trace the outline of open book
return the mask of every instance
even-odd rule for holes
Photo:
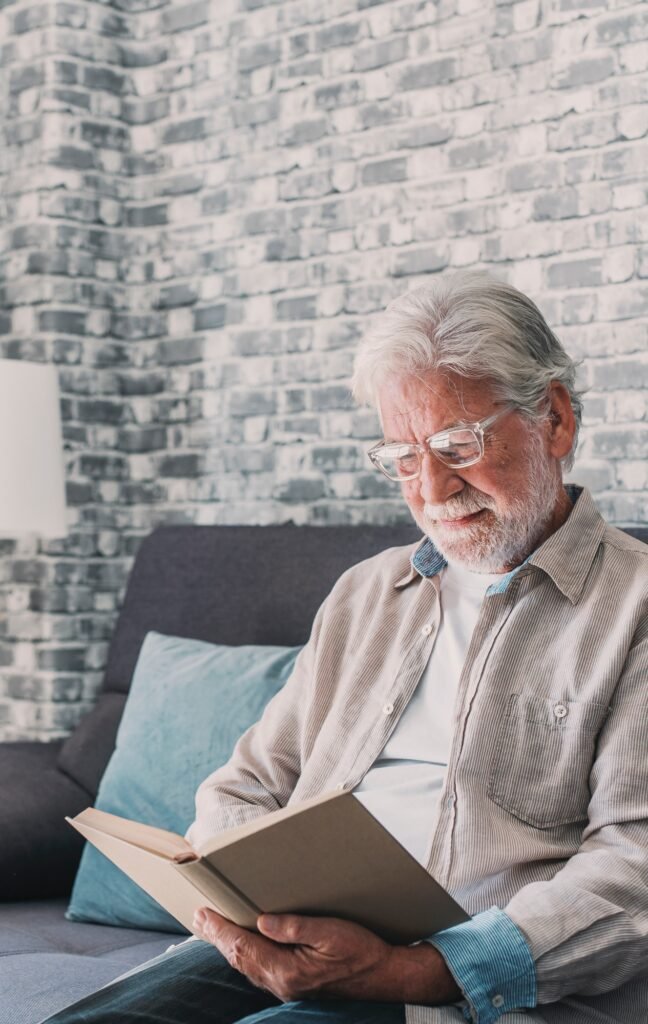
[[[344,918],[361,924],[393,943],[408,944],[468,919],[468,915],[350,792],[334,792],[280,809],[241,826],[224,831],[195,850],[180,835],[90,808],[68,821],[191,932],[193,913],[202,906],[209,906],[242,927],[254,929],[260,913],[296,913]]]

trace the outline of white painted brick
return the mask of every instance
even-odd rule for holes
[[[24,193],[18,197],[16,204],[16,219],[20,221],[27,221],[37,219],[40,213],[39,204],[40,196],[36,193]]]
[[[247,417],[244,422],[244,439],[247,444],[258,444],[263,442],[267,439],[268,431],[268,417],[256,416],[258,417]]]
[[[633,491],[644,491],[648,490],[648,461],[642,461],[631,460],[624,462],[619,462],[615,465],[617,485],[622,488]]]
[[[130,135],[131,145],[134,153],[145,153],[153,151],[157,146],[157,139],[158,131],[155,126],[149,125],[136,125],[131,130]]]
[[[169,336],[181,336],[193,333],[193,315],[191,310],[186,308],[177,308],[169,311],[167,322]]]
[[[377,100],[386,98],[394,94],[395,86],[393,75],[388,68],[387,70],[380,69],[373,71],[367,72],[364,77],[365,87],[365,97],[367,101]]]
[[[356,167],[354,163],[350,162],[340,163],[333,167],[332,171],[331,180],[334,189],[338,192],[347,192],[354,188],[356,181]]]
[[[451,257],[450,261],[452,266],[458,268],[471,266],[479,262],[480,250],[480,243],[478,239],[472,238],[461,238],[452,240],[450,247]]]
[[[21,335],[32,335],[36,330],[36,313],[35,309],[29,306],[22,306],[14,309],[12,313],[12,325],[14,333]]]
[[[479,12],[483,5],[479,0],[457,0],[457,13],[459,17],[467,16],[468,15]]]
[[[642,137],[648,132],[648,109],[644,105],[622,110],[618,115],[618,119],[617,123],[619,132],[625,139],[634,139]]]
[[[200,298],[204,301],[221,297],[223,293],[223,279],[222,275],[216,274],[202,276],[198,282]]]
[[[346,253],[352,251],[354,244],[354,237],[352,231],[334,231],[329,234],[328,239],[329,252],[334,253]]]
[[[648,49],[644,41],[620,45],[617,50],[619,62],[622,69],[630,73],[639,73],[648,69]]]
[[[114,200],[106,199],[102,199],[99,204],[99,217],[102,222],[108,225],[116,225],[120,223],[121,217],[121,204]]]
[[[520,157],[537,156],[546,154],[547,148],[547,127],[543,124],[528,125],[521,126],[516,133],[515,140],[515,148],[516,152]]]
[[[444,106],[444,95],[441,89],[425,89],[408,94],[406,100],[410,116],[415,120],[422,119],[441,113],[441,111],[448,108]]]
[[[245,319],[247,323],[255,326],[266,325],[272,322],[274,316],[274,312],[272,298],[264,295],[251,297],[246,303],[245,310]]]
[[[399,217],[393,221],[390,226],[390,238],[393,245],[402,245],[412,241],[413,236],[412,223],[410,220],[406,220]]]
[[[498,168],[489,169],[480,167],[466,172],[465,177],[465,196],[467,200],[476,200],[491,197],[501,194],[504,186],[502,171]],[[502,227],[507,226],[502,223]]]
[[[34,645],[28,642],[19,641],[13,645],[13,666],[16,670],[21,671],[29,672],[35,669],[36,665],[36,649]]]
[[[648,394],[646,390],[634,391],[621,391],[611,396],[608,402],[608,411],[607,422],[616,423],[634,423],[648,419]]]
[[[274,81],[275,74],[272,67],[262,67],[254,70],[250,75],[250,87],[252,96],[258,96],[266,94],[271,91]]]
[[[456,137],[463,138],[478,134],[485,130],[487,126],[487,112],[482,108],[477,107],[473,110],[459,111],[454,120],[454,133]]]
[[[508,280],[512,285],[530,296],[544,309],[544,291],[543,268],[541,261],[537,260],[524,260],[513,265],[510,269]]]
[[[120,173],[122,166],[122,157],[120,152],[116,150],[104,149],[100,151],[100,159],[99,159],[101,170],[110,174],[116,174]]]
[[[634,247],[627,246],[609,250],[603,257],[603,277],[606,282],[617,283],[629,281],[633,277],[635,266],[635,261],[636,251]]]
[[[612,204],[614,208],[622,210],[639,207],[646,205],[648,198],[648,185],[641,182],[633,182],[626,184],[621,184],[612,188]]]
[[[385,4],[369,10],[367,13],[367,18],[370,35],[375,38],[379,38],[388,35],[392,32],[392,11],[389,4]]]
[[[111,314],[109,310],[95,309],[88,312],[86,319],[86,329],[89,334],[99,337],[104,336],[109,332],[111,323]]]
[[[29,608],[30,598],[30,593],[28,587],[15,587],[8,590],[6,597],[6,606],[8,611],[12,613],[16,613],[24,611]]]
[[[539,0],[522,0],[524,2],[516,3],[513,8],[513,24],[515,32],[524,32],[529,31],[535,28],[540,24],[541,14],[540,4]]]

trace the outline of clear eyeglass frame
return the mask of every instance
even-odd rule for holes
[[[412,480],[420,476],[423,457],[430,453],[437,457],[442,463],[450,468],[466,468],[480,461],[484,454],[484,436],[487,430],[502,417],[513,409],[514,405],[510,404],[483,420],[444,429],[426,439],[422,444],[411,442],[379,442],[366,452],[373,465],[390,480],[397,482]],[[463,449],[464,456],[456,454]],[[408,471],[406,465],[411,465],[412,469]],[[401,472],[396,468],[401,463]]]

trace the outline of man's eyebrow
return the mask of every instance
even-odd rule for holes
[[[435,431],[431,434],[427,434],[426,437],[431,437],[448,432],[448,431],[456,428],[463,427],[475,421],[470,420],[467,418],[464,420],[455,420],[449,423],[445,426]],[[392,439],[386,436],[384,438],[384,443],[389,444],[413,444],[419,442],[406,441],[399,438]]]

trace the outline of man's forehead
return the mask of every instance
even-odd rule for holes
[[[423,375],[413,375],[394,377],[386,381],[379,391],[378,403],[381,420],[396,424],[400,421],[410,421],[412,417],[429,419],[437,424],[434,428],[440,430],[457,422],[475,420],[492,408],[493,401],[490,382],[485,379],[468,379],[452,373],[428,372]]]

